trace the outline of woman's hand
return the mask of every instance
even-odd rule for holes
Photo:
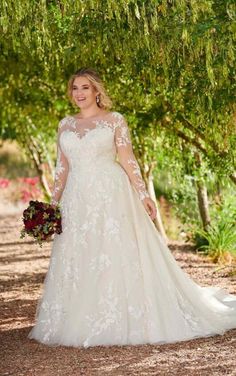
[[[56,209],[57,204],[54,202],[50,202],[50,206],[55,209]]]
[[[154,220],[156,218],[157,212],[156,206],[154,201],[151,198],[147,197],[143,199],[142,202],[147,212],[152,220]]]

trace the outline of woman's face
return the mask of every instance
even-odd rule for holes
[[[72,97],[74,101],[79,108],[84,109],[89,107],[92,105],[96,104],[96,95],[98,94],[87,77],[82,76],[80,77],[76,77],[73,83],[72,90]]]

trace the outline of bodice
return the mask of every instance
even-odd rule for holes
[[[77,181],[82,181],[86,182],[89,176],[102,176],[102,174],[109,174],[114,177],[121,174],[121,170],[126,172],[134,187],[137,191],[141,200],[149,196],[144,183],[139,166],[133,152],[130,134],[128,126],[123,116],[117,112],[109,112],[105,115],[83,119],[79,119],[74,116],[67,116],[60,121],[58,129],[58,140],[57,144],[58,148],[56,169],[55,174],[55,180],[51,203],[57,204],[65,187],[68,176],[71,184],[78,188]],[[118,164],[115,158],[118,157]]]
[[[78,169],[88,168],[90,164],[92,166],[115,161],[116,157],[116,149],[114,139],[114,135],[115,125],[97,121],[85,132],[81,137],[77,127],[73,129],[65,129],[60,136],[60,146],[68,161],[71,170]]]

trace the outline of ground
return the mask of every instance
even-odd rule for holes
[[[1,311],[2,321],[2,327],[0,344],[1,358],[1,375],[23,376],[57,376],[77,376],[84,375],[88,376],[123,375],[179,375],[184,376],[211,375],[236,375],[236,362],[235,358],[236,338],[236,330],[228,331],[223,335],[164,345],[121,346],[80,348],[64,347],[49,347],[28,339],[27,335],[34,322],[36,304],[42,290],[42,286],[49,260],[51,243],[45,243],[42,249],[28,238],[23,240],[19,238],[19,231],[21,227],[21,219],[19,214],[0,218],[0,247],[2,260],[1,293],[3,302]],[[201,255],[195,253],[190,245],[171,243],[170,247],[174,255],[184,270],[188,272],[195,281],[202,285],[216,285],[222,287],[231,293],[236,294],[236,278],[229,275],[230,268],[226,268],[216,271],[217,266]]]

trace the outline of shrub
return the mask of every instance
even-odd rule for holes
[[[231,263],[236,256],[236,224],[225,221],[226,222],[220,221],[216,222],[209,227],[207,231],[202,230],[198,230],[195,238],[198,248],[204,250],[204,253],[210,256],[213,262],[226,263]],[[198,243],[202,242],[202,244]]]

